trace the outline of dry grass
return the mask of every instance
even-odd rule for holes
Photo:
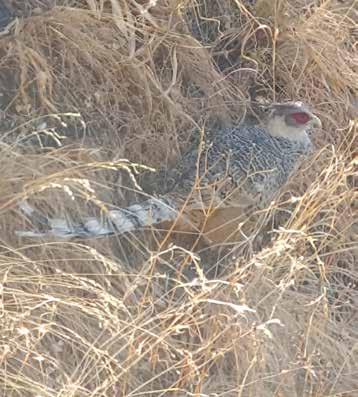
[[[0,76],[2,119],[1,160],[1,188],[2,240],[0,254],[1,294],[1,396],[288,396],[356,396],[358,392],[358,306],[357,151],[357,1],[286,1],[257,0],[255,7],[242,0],[185,1],[98,0],[78,1],[62,0],[57,7],[37,14],[19,23],[14,34],[0,39]],[[70,204],[86,212],[83,202],[124,204],[136,186],[131,177],[141,168],[121,159],[155,167],[172,164],[199,129],[237,122],[246,114],[250,93],[253,99],[282,100],[296,98],[310,103],[325,124],[322,132],[313,136],[318,152],[301,170],[272,209],[272,219],[282,219],[278,228],[269,228],[270,243],[253,251],[248,238],[245,249],[216,261],[198,257],[196,253],[174,245],[153,249],[137,236],[128,236],[128,241],[110,238],[97,241],[34,243],[15,239],[13,231],[25,222],[18,213],[16,203],[23,195],[36,195],[37,202],[49,211],[61,211]]]

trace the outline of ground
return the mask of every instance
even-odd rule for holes
[[[0,36],[1,180],[1,309],[0,380],[2,396],[310,396],[358,396],[357,363],[358,314],[357,178],[357,1],[260,0],[206,0],[110,1],[60,0],[56,2],[32,0],[25,7],[19,2],[10,2],[19,17],[9,34]],[[30,226],[16,204],[25,196],[45,212],[81,214],[107,204],[122,205],[134,199],[148,167],[164,169],[174,163],[201,132],[240,122],[247,114],[252,115],[258,103],[295,99],[307,102],[321,119],[324,127],[312,136],[316,150],[268,210],[264,228],[252,230],[240,247],[214,247],[198,253],[196,241],[184,246],[162,233],[146,232],[142,234],[85,241],[34,241],[18,238],[13,231]]]

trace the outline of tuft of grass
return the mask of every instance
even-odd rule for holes
[[[1,285],[1,348],[0,383],[3,396],[250,396],[353,396],[357,394],[357,280],[358,276],[357,213],[357,108],[356,1],[339,2],[273,1],[138,1],[63,1],[18,23],[15,33],[0,39],[1,136],[0,193],[1,229],[0,265]],[[36,197],[36,205],[51,214],[80,214],[122,204],[140,195],[140,173],[148,167],[165,168],[176,161],[198,132],[237,122],[250,110],[249,98],[258,101],[297,99],[309,103],[322,119],[324,127],[312,137],[318,151],[305,163],[268,210],[264,228],[251,230],[244,244],[229,249],[224,245],[198,254],[196,241],[187,247],[158,233],[88,241],[34,242],[16,239],[13,232],[27,221],[18,213],[17,202],[25,197]]]

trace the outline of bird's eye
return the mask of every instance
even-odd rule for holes
[[[297,113],[292,113],[291,116],[294,120],[296,123],[301,124],[305,124],[310,120],[310,116],[307,113],[303,112],[295,112]]]

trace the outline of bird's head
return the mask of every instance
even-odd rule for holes
[[[321,127],[321,120],[311,112],[306,105],[301,102],[288,102],[286,103],[276,103],[271,105],[267,110],[266,127],[268,131],[272,136],[281,137],[295,141],[305,141],[309,140],[307,132],[310,128],[317,127]]]

